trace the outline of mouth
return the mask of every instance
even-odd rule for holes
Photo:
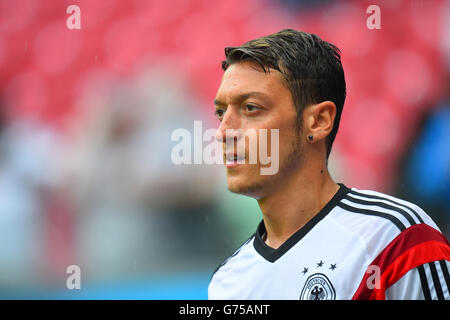
[[[227,168],[231,168],[236,167],[239,165],[245,164],[245,155],[232,154],[229,154],[225,155],[225,163]]]

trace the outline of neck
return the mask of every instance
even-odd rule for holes
[[[283,181],[282,185],[277,187],[275,191],[271,193],[267,196],[258,200],[259,205],[263,214],[264,223],[266,230],[266,244],[273,248],[277,248],[282,244],[293,234],[302,227],[326,205],[330,201],[340,187],[331,178],[325,164],[311,161],[289,177],[288,181]]]

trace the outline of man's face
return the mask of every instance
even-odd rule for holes
[[[227,169],[227,181],[228,189],[233,192],[247,195],[258,199],[267,196],[272,192],[301,165],[303,144],[302,133],[298,131],[297,120],[297,115],[290,91],[282,82],[281,74],[272,68],[267,74],[255,62],[245,61],[232,64],[225,71],[215,99],[216,113],[221,123],[217,133],[217,139],[223,143],[224,159]],[[273,159],[278,155],[279,163],[279,169],[274,174],[266,175],[261,175],[261,169],[271,166],[260,162],[259,147],[260,143],[267,143],[267,154]],[[251,131],[256,132],[258,144],[257,161],[250,163],[249,135],[243,135]],[[272,129],[278,129],[279,139],[275,141],[278,145],[274,147],[271,137],[273,133]],[[230,129],[240,129],[240,133],[230,134]],[[260,134],[266,128],[267,138]],[[237,150],[245,150],[244,154],[240,154]],[[241,164],[236,163],[236,159],[241,159]],[[270,154],[271,150],[279,154]]]

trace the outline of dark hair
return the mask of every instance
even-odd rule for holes
[[[250,60],[258,64],[264,72],[269,72],[268,68],[272,68],[280,72],[287,87],[292,94],[298,117],[298,127],[301,128],[301,119],[304,108],[309,105],[326,101],[331,101],[335,103],[337,110],[332,130],[327,138],[327,152],[326,157],[328,158],[337,133],[346,95],[346,84],[340,57],[341,53],[336,46],[323,40],[314,34],[289,29],[285,29],[273,34],[250,41],[238,47],[225,47],[226,60],[221,63],[224,71],[232,64],[241,61]]]

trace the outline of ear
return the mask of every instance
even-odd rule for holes
[[[307,140],[310,142],[314,142],[319,141],[325,139],[329,135],[333,128],[334,121],[336,114],[336,106],[333,102],[329,101],[325,101],[320,103],[308,106],[304,109],[303,116],[303,131]],[[312,136],[312,139],[308,139],[308,136]]]

